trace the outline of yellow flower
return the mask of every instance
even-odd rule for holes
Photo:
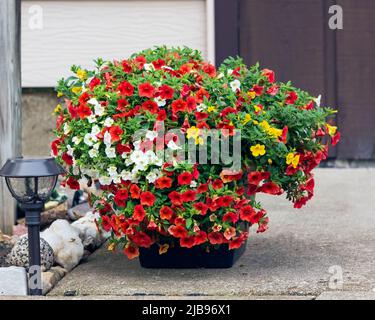
[[[82,87],[73,87],[71,90],[74,94],[78,94],[82,91]]]
[[[263,120],[263,121],[259,123],[259,126],[265,131],[269,130],[270,126],[268,122],[265,120]]]
[[[159,245],[159,255],[163,254],[167,252],[169,248],[169,244],[161,244],[163,245]]]
[[[256,120],[253,120],[253,124],[258,125],[260,123]]]
[[[62,107],[61,104],[58,104],[54,110],[55,115],[56,114],[58,114],[62,111]]]
[[[337,130],[337,126],[332,126],[327,123],[326,126],[328,130],[328,132],[330,136],[334,136],[335,135]]]
[[[258,113],[262,111],[262,108],[258,105],[254,105],[255,114],[256,113]]]
[[[204,143],[204,141],[202,137],[199,137],[195,138],[195,144],[198,145],[203,145]]]
[[[254,99],[256,95],[257,94],[253,91],[250,91],[247,93],[250,98],[250,99]]]
[[[276,139],[282,135],[282,131],[283,130],[279,129],[273,127],[271,127],[267,130],[267,134]]]
[[[271,164],[273,163],[272,159],[268,159],[268,164],[272,165]]]
[[[247,113],[242,121],[242,124],[245,125],[246,124],[252,119],[250,114]]]
[[[61,92],[57,92],[57,97],[62,97],[63,95],[63,93]]]
[[[86,80],[87,78],[87,72],[85,70],[79,69],[76,73],[78,78],[82,81]]]
[[[256,157],[264,155],[266,152],[265,146],[263,145],[257,144],[255,145],[250,147],[250,150],[253,156]]]
[[[208,106],[207,108],[207,112],[211,113],[216,111],[216,108],[213,106]]]
[[[116,243],[111,243],[109,244],[107,249],[110,251],[111,251],[115,250],[116,246]]]
[[[294,155],[294,153],[288,153],[288,155],[286,157],[286,164],[291,165],[292,165],[294,169],[295,168],[298,166],[300,158],[300,154]]]
[[[188,139],[192,138],[196,139],[199,135],[200,130],[198,130],[200,129],[194,126],[193,126],[188,129],[187,130],[186,134]]]

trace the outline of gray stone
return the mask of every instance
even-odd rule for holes
[[[262,234],[257,234],[251,228],[247,251],[232,269],[179,269],[142,269],[137,260],[129,260],[121,253],[108,252],[104,246],[88,257],[87,263],[80,265],[64,277],[50,293],[52,295],[63,295],[66,291],[75,290],[81,295],[108,295],[131,296],[135,295],[198,296],[226,296],[237,297],[260,296],[316,296],[337,286],[335,279],[342,279],[342,289],[346,291],[371,291],[375,286],[375,278],[373,257],[375,256],[375,217],[374,213],[375,201],[375,169],[318,169],[316,173],[316,184],[315,197],[302,209],[293,209],[292,205],[281,196],[259,196],[270,217],[270,229]]]
[[[28,243],[28,237],[23,235],[16,243],[9,254],[7,259],[9,264],[15,266],[29,268]],[[54,254],[53,250],[49,244],[45,240],[41,238],[40,241],[41,263],[42,267],[42,271],[50,269],[54,263]]]
[[[316,300],[375,300],[375,292],[352,291],[326,291],[328,292],[324,292],[317,297]]]
[[[20,296],[23,295],[27,295],[27,277],[25,268],[19,267],[8,267],[4,268],[0,268],[0,296],[3,295],[9,296],[10,295]]]

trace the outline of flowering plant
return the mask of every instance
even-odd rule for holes
[[[274,72],[256,65],[249,68],[238,58],[229,58],[217,69],[211,64],[204,62],[199,51],[188,49],[159,47],[140,52],[123,61],[104,61],[98,58],[95,70],[84,70],[74,65],[71,69],[75,75],[59,81],[57,88],[58,96],[65,98],[64,108],[59,104],[55,111],[57,118],[55,133],[57,137],[52,143],[52,154],[68,169],[63,184],[78,190],[82,185],[96,183],[103,192],[93,198],[94,206],[100,214],[98,225],[111,234],[109,249],[121,247],[130,259],[139,256],[139,247],[147,248],[156,242],[160,254],[165,253],[173,242],[179,241],[181,247],[226,245],[231,249],[239,248],[248,237],[248,231],[241,222],[257,226],[257,232],[266,231],[269,220],[264,209],[253,195],[260,192],[276,195],[285,193],[298,209],[313,197],[314,183],[312,171],[327,156],[329,139],[334,146],[340,137],[336,127],[326,122],[327,118],[336,112],[332,109],[319,107],[319,100],[287,83],[276,82]],[[233,149],[232,155],[223,156],[226,144]],[[207,157],[200,158],[202,149],[206,152]]]

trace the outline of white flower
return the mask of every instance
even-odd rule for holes
[[[192,182],[191,180],[190,187],[193,188],[197,187],[197,182],[193,180]]]
[[[69,156],[73,156],[74,148],[73,148],[69,145],[67,145],[67,150],[68,148],[67,153]]]
[[[112,181],[112,178],[107,176],[103,176],[99,177],[99,183],[102,185],[110,185]]]
[[[145,157],[146,158],[144,153],[140,150],[135,150],[135,151],[131,153],[130,158],[131,162],[136,164],[141,161],[144,161]]]
[[[148,130],[146,134],[146,138],[151,141],[152,141],[156,138],[158,137],[158,132],[154,131],[152,131]]]
[[[116,176],[117,176],[118,172],[117,173],[117,168],[114,166],[110,166],[107,170],[108,173],[111,177]]]
[[[318,97],[314,99],[315,102],[318,107],[320,107],[321,101],[322,96],[320,94]]]
[[[106,146],[108,147],[112,144],[111,140],[111,136],[109,132],[107,130],[104,135],[103,141]]]
[[[72,167],[73,169],[72,173],[73,171],[73,175],[79,175],[80,173],[79,167],[74,165],[76,164],[74,162]]]
[[[100,141],[95,144],[93,146],[94,149],[98,150],[100,146],[101,142]]]
[[[88,181],[86,177],[84,176],[82,176],[78,181],[80,185],[81,188],[85,188],[83,187],[87,186]]]
[[[172,150],[178,150],[182,148],[176,144],[173,140],[170,140],[167,145],[168,148]]]
[[[220,72],[222,73],[220,73],[217,75],[217,79],[220,79],[224,77],[224,73]]]
[[[99,104],[97,105],[95,105],[94,108],[94,112],[96,116],[100,116],[104,115],[105,111],[105,108]]]
[[[148,163],[152,164],[159,159],[157,157],[156,155],[152,150],[148,150],[145,154],[146,159]]]
[[[132,180],[133,175],[132,174],[131,172],[124,170],[123,171],[122,170],[120,174],[121,178],[125,181],[129,181]]]
[[[113,125],[114,121],[112,118],[109,117],[105,119],[104,124],[105,127],[111,127]]]
[[[146,180],[147,179],[149,183],[154,183],[158,177],[157,173],[153,171],[152,171],[146,176]]]
[[[159,107],[165,106],[166,104],[166,99],[162,99],[161,97],[158,97],[154,98],[154,100],[157,104]]]
[[[108,146],[105,150],[105,152],[108,158],[115,158],[116,156],[115,148],[109,147]]]
[[[228,68],[227,73],[228,76],[232,75],[233,71],[233,69],[229,69]]]
[[[92,146],[97,140],[96,136],[91,134],[92,133],[87,133],[84,138],[84,143],[89,146]]]
[[[63,127],[64,133],[65,135],[69,134],[69,133],[71,130],[68,124],[66,123],[65,122]]]
[[[87,103],[88,103],[95,106],[96,105],[97,105],[100,103],[96,100],[98,99],[92,98],[88,100]]]
[[[83,138],[76,136],[72,138],[72,142],[76,145],[77,145],[83,140],[81,139]]]
[[[89,123],[95,123],[97,120],[95,115],[91,114],[91,115],[87,117]]]
[[[207,105],[206,105],[202,103],[200,104],[198,104],[196,109],[197,109],[198,112],[201,112],[207,109]]]
[[[91,133],[94,137],[95,136],[100,133],[101,130],[100,129],[98,125],[94,125],[92,128]]]
[[[121,176],[117,174],[118,175],[113,176],[112,178],[114,183],[120,183],[121,181]]]
[[[165,69],[172,70],[174,69],[168,66],[165,65],[160,68]]]
[[[89,153],[90,158],[94,158],[98,156],[99,153],[97,149],[93,148],[91,149],[90,149],[88,153]]]
[[[154,71],[155,69],[153,64],[151,63],[149,64],[145,63],[144,65],[144,69],[147,71]]]
[[[141,141],[135,141],[134,143],[133,141],[134,150],[139,150],[140,149]]]
[[[230,81],[230,86],[233,92],[237,92],[235,91],[240,90],[241,83],[240,82],[238,79],[233,80],[231,83]]]

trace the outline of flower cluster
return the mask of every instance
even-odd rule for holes
[[[60,80],[57,87],[58,97],[64,97],[64,106],[58,105],[55,111],[57,117],[55,133],[57,137],[52,143],[52,154],[68,169],[63,183],[74,190],[95,183],[101,188],[101,195],[93,197],[95,209],[100,213],[99,226],[111,234],[109,249],[121,247],[129,258],[138,257],[140,247],[147,248],[154,244],[158,245],[160,254],[167,252],[168,248],[177,243],[182,247],[226,245],[231,249],[239,248],[248,238],[248,226],[257,225],[257,232],[266,231],[269,220],[265,211],[255,197],[258,192],[276,195],[285,193],[298,209],[314,195],[314,181],[312,171],[327,156],[329,139],[334,146],[340,138],[337,128],[326,120],[336,111],[320,107],[320,98],[315,98],[287,83],[276,83],[274,72],[256,65],[248,69],[241,59],[228,58],[218,69],[204,61],[197,50],[159,47],[142,51],[123,61],[104,61],[98,58],[95,70],[84,70],[76,66],[71,67],[75,76]],[[232,138],[240,131],[241,141],[241,166],[234,171],[227,163],[214,161],[209,154],[207,163],[184,159],[189,146],[214,148],[207,139],[207,132],[216,129],[223,137]]]

